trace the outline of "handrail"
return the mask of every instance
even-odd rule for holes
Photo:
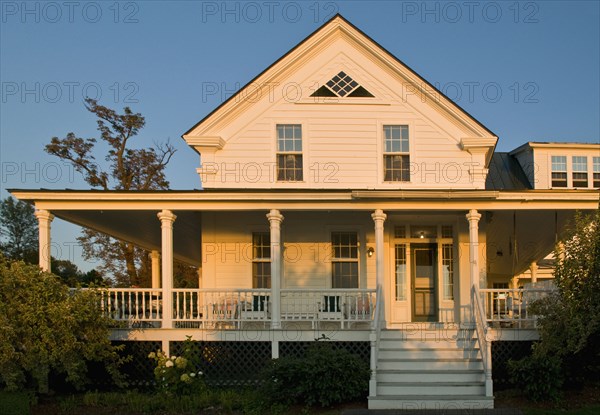
[[[484,300],[483,306],[485,319],[487,323],[493,327],[503,327],[534,328],[537,324],[537,316],[530,314],[529,307],[534,301],[542,298],[552,293],[556,289],[552,288],[509,288],[493,289],[486,288],[479,289],[479,293],[483,294]]]
[[[371,372],[371,376],[369,384],[369,396],[373,397],[377,395],[377,368],[378,354],[381,332],[381,323],[380,325],[382,303],[381,286],[378,285],[376,291],[376,300],[374,316],[372,323],[372,328],[370,336],[371,352],[370,366]]]
[[[477,339],[482,356],[482,360],[484,368],[486,396],[490,397],[493,396],[492,363],[491,354],[491,342],[488,342],[487,337],[488,326],[485,311],[481,303],[479,290],[474,284],[472,287],[472,302],[473,312],[477,333]]]

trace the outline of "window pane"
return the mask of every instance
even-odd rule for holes
[[[271,262],[253,262],[253,288],[262,288],[271,289]]]
[[[253,238],[253,259],[270,259],[270,232],[256,232],[252,234]]]
[[[574,172],[587,172],[587,157],[575,156],[573,156],[572,161],[573,167],[572,167]]]
[[[453,293],[454,270],[453,249],[453,244],[442,244],[442,267],[443,277],[444,295],[444,299],[452,300],[454,298]]]
[[[565,171],[564,173],[560,172],[552,172],[552,187],[567,187],[567,174]]]
[[[572,177],[573,183],[573,187],[587,187],[588,185],[587,177],[587,173],[583,173],[573,172]]]
[[[406,300],[406,247],[403,243],[395,246],[395,264],[396,300],[401,301]]]
[[[396,226],[394,229],[394,237],[397,238],[406,238],[406,230],[405,226]]]
[[[566,160],[566,156],[552,156],[552,171],[555,172],[565,172],[567,171]]]
[[[409,156],[405,155],[384,155],[384,181],[402,181],[407,182],[410,180],[409,163]]]
[[[343,259],[347,258],[356,259],[358,258],[358,238],[356,232],[332,232],[332,254],[334,259]]]
[[[389,153],[396,153],[400,152],[407,153],[409,150],[409,143],[408,126],[404,125],[388,125],[384,127],[384,152]]]
[[[593,157],[593,172],[596,173],[600,173],[600,157]]]
[[[358,288],[358,262],[333,262],[332,265],[332,288]]]
[[[443,225],[442,228],[442,237],[445,238],[452,238],[453,236],[453,227],[450,225]]]
[[[278,181],[303,181],[302,155],[296,154],[279,154],[277,157],[277,163]]]

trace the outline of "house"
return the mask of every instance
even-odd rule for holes
[[[466,408],[493,407],[491,340],[533,338],[535,317],[527,315],[527,292],[507,284],[548,255],[573,213],[599,208],[600,144],[528,143],[507,154],[494,151],[499,137],[340,15],[336,15],[185,133],[182,137],[201,159],[197,170],[203,190],[140,192],[81,190],[11,190],[16,197],[36,204],[40,236],[40,266],[49,270],[50,225],[54,216],[133,242],[152,252],[153,287],[112,289],[102,294],[104,311],[125,324],[112,333],[115,340],[160,342],[167,351],[190,334],[196,341],[241,343],[237,361],[246,360],[261,347],[273,358],[325,334],[332,341],[367,346],[373,371],[369,401],[370,408]],[[173,258],[199,267],[199,289],[173,288]]]

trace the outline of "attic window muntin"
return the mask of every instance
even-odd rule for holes
[[[325,84],[314,92],[311,96],[312,97],[375,97],[374,96],[343,71],[341,71]]]

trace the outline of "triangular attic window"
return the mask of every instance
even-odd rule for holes
[[[373,95],[349,76],[342,71],[335,76],[324,85],[315,91],[310,97],[374,97]]]

